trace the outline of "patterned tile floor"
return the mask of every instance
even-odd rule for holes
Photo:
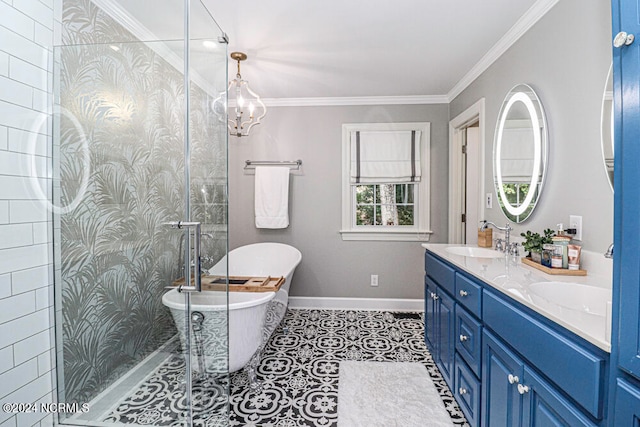
[[[467,426],[466,420],[452,396],[424,343],[424,323],[421,314],[373,311],[323,310],[308,310],[296,309],[287,311],[283,324],[274,332],[265,348],[257,373],[263,387],[262,394],[251,393],[248,387],[248,380],[244,370],[230,375],[230,427],[337,427],[339,361],[344,360],[418,362],[423,364],[429,373],[455,426]],[[179,425],[174,414],[176,410],[183,411],[181,399],[166,392],[166,388],[176,389],[175,385],[184,375],[184,362],[177,356],[166,363],[115,409],[105,421],[125,423],[164,425],[168,426]],[[224,386],[196,381],[194,387],[197,397],[194,420],[196,426],[221,426],[226,424],[226,407],[223,393]],[[288,334],[282,329],[285,324],[288,329]]]

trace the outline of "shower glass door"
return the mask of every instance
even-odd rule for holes
[[[171,19],[160,22],[145,0],[100,1],[78,0],[63,2],[62,45],[54,48],[53,189],[51,208],[54,218],[54,253],[58,403],[67,403],[66,410],[58,414],[61,425],[228,426],[228,300],[225,285],[203,294],[185,291],[198,265],[206,272],[227,254],[227,147],[226,112],[215,107],[226,103],[227,71],[227,47],[222,32],[200,0],[166,0],[152,4]],[[195,228],[182,226],[191,223],[199,223],[198,239],[193,233]],[[196,240],[201,240],[199,260],[196,256]],[[182,292],[176,289],[182,278]]]

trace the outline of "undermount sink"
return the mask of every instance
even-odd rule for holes
[[[492,258],[498,258],[506,256],[504,253],[491,249],[478,247],[466,246],[452,246],[445,249],[448,252],[455,255],[459,255],[469,257]]]
[[[540,282],[529,285],[529,296],[534,304],[574,325],[578,326],[609,342],[607,322],[600,320],[605,317],[610,317],[611,302],[612,294],[610,289],[569,282],[555,282]]]
[[[574,310],[597,315],[605,315],[606,311],[606,304],[611,301],[611,290],[603,288],[581,284],[564,282],[540,282],[531,284],[529,288],[532,298],[536,298],[546,300],[549,304],[566,309]]]

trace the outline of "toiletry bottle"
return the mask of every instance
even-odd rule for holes
[[[562,254],[562,268],[567,269],[568,267],[568,245],[571,240],[571,236],[564,234],[563,223],[557,224],[558,228],[556,235],[552,238],[553,244],[559,247],[558,249]]]

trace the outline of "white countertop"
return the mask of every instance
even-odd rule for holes
[[[611,351],[610,337],[611,325],[611,295],[612,279],[610,265],[610,260],[600,260],[601,254],[597,254],[585,252],[582,267],[588,270],[587,276],[568,276],[550,275],[523,264],[518,257],[507,256],[498,258],[484,258],[456,255],[447,251],[448,247],[464,245],[438,244],[424,243],[422,247],[444,259],[499,291],[539,313],[554,322],[562,326],[607,352]]]

